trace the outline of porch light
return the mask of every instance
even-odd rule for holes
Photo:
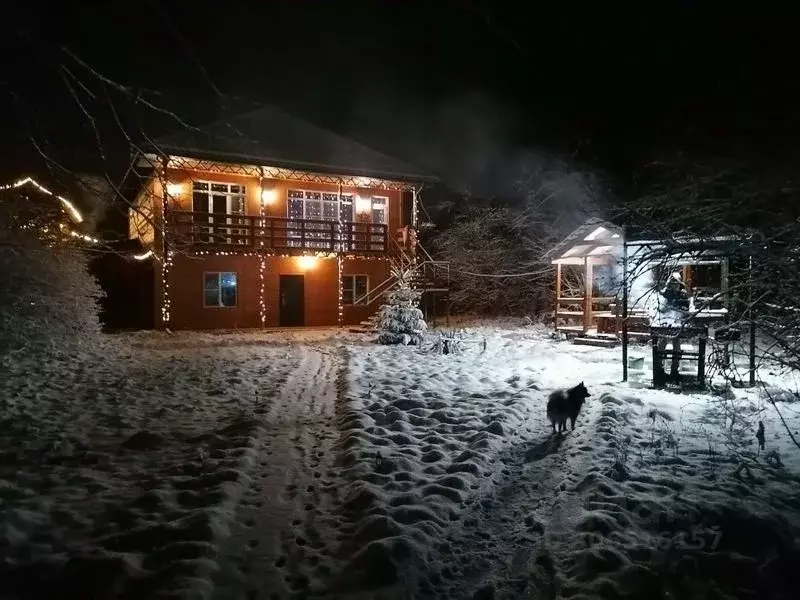
[[[273,204],[277,199],[277,192],[274,188],[272,189],[262,189],[261,194],[261,200],[262,204],[266,205]]]
[[[183,183],[167,183],[166,187],[166,191],[168,196],[173,196],[173,197],[182,195],[183,189]]]
[[[297,259],[299,267],[304,270],[309,270],[315,267],[317,263],[317,257],[311,256],[301,256]]]
[[[355,208],[357,213],[370,213],[372,205],[371,199],[360,196],[356,196],[355,201]]]

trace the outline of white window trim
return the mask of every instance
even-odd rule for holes
[[[234,271],[204,271],[202,282],[203,286],[202,290],[203,296],[203,308],[220,309],[230,309],[238,307],[239,295],[239,285],[238,272]],[[222,305],[222,294],[221,275],[224,274],[234,274],[236,278],[236,301],[233,306]],[[218,292],[218,303],[210,305],[206,303],[206,292],[205,283],[207,275],[217,275],[218,283],[217,294]]]
[[[247,216],[247,185],[243,183],[235,183],[197,179],[191,180],[192,188],[191,194],[192,212],[209,213],[208,220],[210,227],[210,231],[213,235],[214,230],[224,231],[228,234],[247,235],[247,229],[228,228],[214,222],[215,214],[213,213],[212,196],[224,195],[226,199],[226,210],[225,214],[230,216],[226,219],[226,225],[234,225],[230,217]],[[204,210],[196,210],[195,203],[195,194],[202,194],[205,193],[206,205]],[[232,212],[232,198],[240,198],[241,212]],[[215,192],[211,190],[212,185],[227,185],[227,192]],[[208,190],[195,190],[194,183],[208,184]],[[235,193],[230,191],[230,186],[237,185],[244,191]],[[212,236],[207,239],[211,243],[224,243]],[[229,244],[234,241],[229,236],[224,242]],[[241,238],[237,238],[241,244]]]
[[[344,306],[366,306],[366,300],[369,296],[370,290],[370,278],[368,274],[359,273],[355,273],[351,274],[343,274],[342,277],[343,281],[342,284],[342,288],[344,291],[344,278],[353,278],[353,302],[359,298],[356,295],[355,277],[364,277],[366,280],[366,292],[364,296],[365,300],[364,302],[358,304],[354,303],[343,303]]]
[[[191,192],[192,196],[192,212],[212,212],[211,199],[213,195],[226,195],[226,214],[241,216],[247,214],[247,185],[243,183],[235,183],[197,179],[193,179]],[[194,211],[194,193],[200,194],[204,192],[206,193],[207,206],[205,211]],[[241,198],[241,212],[233,212],[231,208],[233,197]],[[212,192],[211,185],[226,185],[228,191],[224,192]],[[196,183],[208,184],[209,190],[195,190],[194,185]],[[245,191],[236,193],[230,191],[230,186],[238,185]]]
[[[373,195],[370,198],[370,217],[372,214],[372,210],[374,210],[375,203],[374,200],[379,199],[383,200],[383,204],[381,205],[384,211],[384,222],[379,224],[388,225],[389,221],[389,196]]]

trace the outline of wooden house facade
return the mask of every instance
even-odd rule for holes
[[[147,171],[143,187],[129,213],[129,237],[141,242],[140,258],[157,261],[153,290],[157,326],[178,329],[224,329],[270,327],[334,326],[361,323],[378,309],[378,297],[394,283],[389,267],[392,261],[414,263],[413,230],[420,186],[433,180],[415,168],[270,107],[247,115],[158,140],[139,159],[139,168]]]

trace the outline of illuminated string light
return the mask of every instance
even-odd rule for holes
[[[54,193],[40,184],[31,177],[27,177],[10,184],[0,186],[0,191],[22,187],[23,185],[29,184],[35,187],[42,192],[59,200],[68,213],[75,222],[80,223],[84,220],[80,212],[71,201],[61,196]]]
[[[142,261],[154,256],[154,252],[151,250],[149,250],[141,254],[133,255],[132,258],[138,261]]]
[[[168,251],[165,259],[162,264],[162,285],[163,293],[161,313],[162,313],[162,321],[165,326],[169,324],[171,317],[171,302],[169,286],[169,272],[173,263],[173,255],[172,251]]]
[[[265,296],[265,278],[266,260],[263,252],[259,252],[259,316],[261,327],[264,328],[266,323],[267,311]],[[260,204],[259,209],[261,218],[260,225],[263,229],[265,225],[266,207],[265,209],[266,199],[264,194],[263,177],[259,178],[259,200]],[[263,248],[264,243],[263,238],[258,245]]]
[[[264,255],[260,256],[259,273],[260,286],[259,297],[259,315],[261,327],[265,327],[267,312],[265,297],[265,275],[264,275],[266,264],[266,260]]]
[[[162,245],[164,257],[162,264],[162,304],[161,308],[162,324],[166,329],[171,319],[171,299],[169,287],[169,274],[173,261],[173,254],[168,245],[166,232],[162,238]],[[162,217],[165,224],[168,220],[168,192],[162,195]]]

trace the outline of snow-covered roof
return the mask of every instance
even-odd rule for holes
[[[574,264],[583,263],[586,257],[600,259],[616,255],[623,242],[622,229],[610,222],[600,219],[594,218],[588,220],[569,235],[545,255],[551,258],[551,263]]]
[[[383,154],[354,141],[300,119],[271,106],[267,106],[249,113],[217,121],[208,125],[184,130],[155,140],[149,150],[162,154],[185,156],[198,159],[259,164],[279,168],[368,177],[385,178],[403,181],[423,181],[435,179],[418,168]]]

